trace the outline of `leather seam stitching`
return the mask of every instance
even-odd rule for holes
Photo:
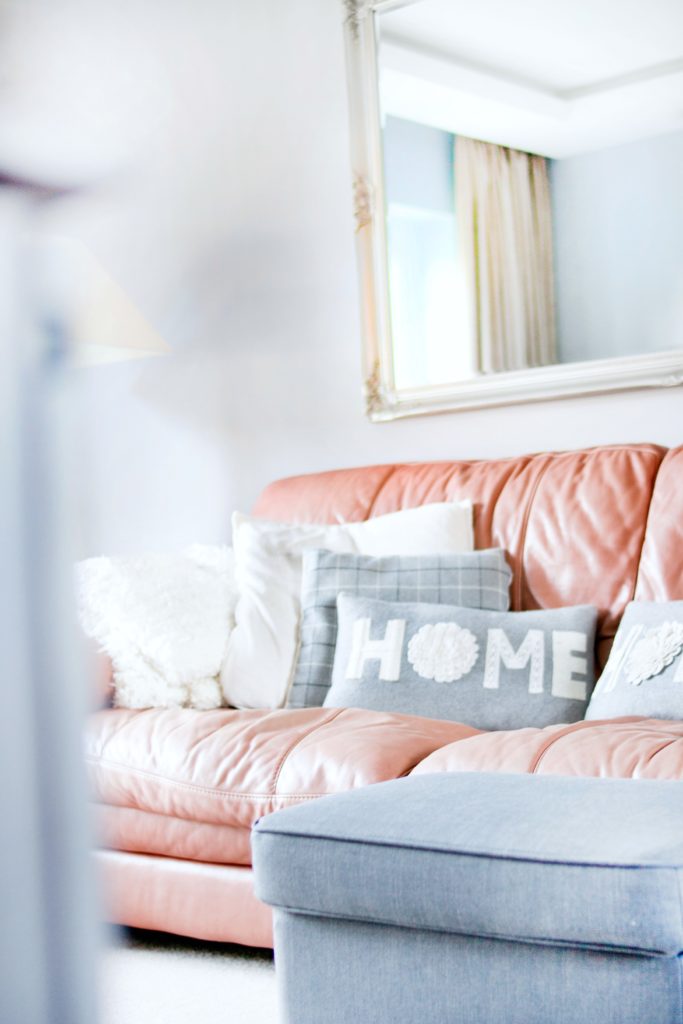
[[[327,793],[309,794],[281,794],[270,792],[242,793],[230,790],[223,790],[213,789],[173,778],[157,773],[126,765],[109,759],[86,755],[85,762],[97,767],[101,766],[147,778],[152,778],[164,784],[178,787],[193,792],[199,792],[211,797],[243,800],[264,799],[276,796],[280,799],[311,799],[330,794]],[[104,806],[121,806],[123,805],[105,803]]]
[[[544,743],[531,764],[529,773],[533,774],[537,773],[537,769],[548,751],[555,743],[566,736],[579,731],[583,731],[583,728],[587,723],[583,720],[578,722],[570,724],[560,731],[556,732]]]
[[[221,830],[228,829],[240,832],[249,831],[252,826],[231,824],[223,822],[209,821],[203,819],[184,817],[176,813],[168,814],[162,811],[150,809],[146,807],[128,803],[124,804],[107,803],[98,798],[89,800],[88,806],[93,809],[93,813],[98,813],[98,809],[120,812],[132,811],[136,814],[145,815],[155,819],[160,819],[166,822],[178,822],[184,825],[190,825],[194,827],[204,827]]]
[[[517,579],[515,589],[515,606],[521,607],[523,583],[525,577],[524,558],[527,532],[532,509],[540,484],[546,472],[550,465],[553,456],[546,456],[546,460],[539,470],[538,475],[533,485],[526,507],[522,525],[520,544],[519,570],[516,574]]]
[[[656,487],[660,471],[669,451],[665,451],[658,464],[653,478],[645,523],[643,531],[642,539],[636,563],[636,571],[634,575],[634,582],[630,600],[634,600],[641,574],[641,565],[644,547],[647,539],[653,500]]]
[[[655,749],[648,754],[646,763],[649,764],[664,750],[675,744],[681,740],[682,736],[675,736],[665,740]],[[683,929],[683,920],[682,922],[682,931]]]
[[[530,773],[535,774],[538,767],[550,748],[558,741],[568,735],[578,732],[587,731],[591,728],[610,726],[614,720],[588,722],[584,720],[571,724],[548,740],[540,750],[531,765]],[[682,736],[674,736],[662,742],[656,750],[648,755],[648,763],[663,749],[681,740]],[[624,720],[629,724],[634,721],[642,721],[642,718],[635,716],[624,716]]]
[[[277,763],[275,767],[271,785],[271,795],[277,795],[277,786],[281,772],[287,759],[300,743],[312,735],[319,729],[329,724],[341,715],[344,709],[342,708],[337,710],[323,721],[315,723],[312,727],[294,741],[285,751]]]
[[[499,489],[494,494],[492,500],[490,516],[491,530],[491,541],[498,539],[494,537],[494,524],[496,523],[498,506],[504,493],[514,476],[514,465],[512,465],[510,471],[506,476]],[[531,463],[532,459],[527,459],[522,469],[526,469]],[[505,550],[505,544],[497,544],[501,547]]]
[[[395,473],[398,467],[395,464],[389,467],[387,472],[378,485],[376,490],[368,506],[366,513],[366,520],[371,518],[380,494],[390,479]]]

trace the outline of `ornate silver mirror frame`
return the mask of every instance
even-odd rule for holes
[[[361,300],[364,388],[368,418],[377,422],[401,417],[645,387],[665,387],[683,384],[683,349],[640,355],[561,364],[487,375],[446,385],[401,389],[396,388],[393,365],[385,213],[385,204],[377,47],[377,15],[420,0],[343,0],[345,12],[345,36],[348,80],[355,223]]]

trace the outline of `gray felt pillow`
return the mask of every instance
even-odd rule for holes
[[[355,554],[341,554],[323,550],[308,551],[303,555],[302,614],[299,656],[288,700],[288,707],[321,706],[331,683],[337,630],[337,597],[340,591],[387,600],[418,601],[499,610],[509,609],[509,588],[512,574],[502,549],[489,549],[468,553],[435,555],[374,557]]]
[[[633,602],[628,605],[619,626],[608,662],[596,687],[585,718],[598,719],[626,716],[642,716],[663,719],[683,719],[683,601],[669,602]]]
[[[543,611],[498,613],[443,605],[385,602],[342,594],[338,598],[339,625],[332,684],[324,704],[331,707],[361,707],[459,721],[487,731],[574,722],[582,718],[594,683],[594,648],[596,609],[589,605]]]

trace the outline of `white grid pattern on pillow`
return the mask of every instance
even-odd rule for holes
[[[395,556],[375,557],[316,550],[306,552],[303,561],[302,594],[302,618],[299,655],[287,704],[291,707],[322,706],[331,682],[337,633],[336,597],[340,592],[387,601],[423,602],[506,612],[509,608],[509,587],[512,574],[501,548],[469,553],[422,556]]]

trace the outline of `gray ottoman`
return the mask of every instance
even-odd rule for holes
[[[478,774],[441,774],[404,779],[318,800],[265,817],[254,829],[252,846],[258,897],[275,908],[276,961],[286,1024],[585,1024],[683,1024],[681,958],[683,947],[683,783]]]

